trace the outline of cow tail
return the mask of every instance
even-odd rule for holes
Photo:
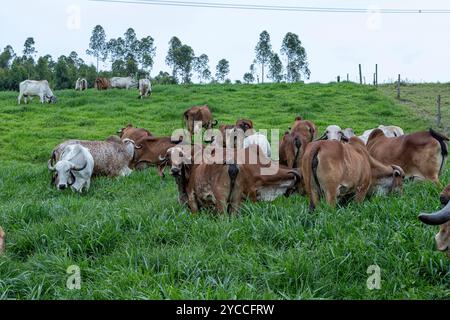
[[[236,164],[228,164],[228,173],[230,180],[230,189],[227,203],[229,204],[231,201],[233,192],[235,188],[237,176],[238,176],[240,170],[238,165]]]
[[[319,163],[318,154],[320,150],[319,148],[315,148],[313,151],[312,156],[311,166],[313,178],[313,180],[311,180],[311,191],[313,187],[314,188],[315,188],[319,195],[319,199],[323,197],[323,192],[321,187],[319,181],[317,174],[317,170]]]
[[[442,170],[446,160],[448,156],[448,146],[446,142],[444,141],[449,141],[449,138],[437,132],[430,128],[429,131],[431,136],[439,142],[441,149],[441,154],[442,158],[440,167],[439,172],[439,176],[442,172]]]

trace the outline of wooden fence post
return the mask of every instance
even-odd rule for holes
[[[398,77],[397,86],[397,99],[400,99],[400,86],[401,80],[401,76],[399,73]]]
[[[340,83],[340,76],[337,76],[337,82]]]
[[[437,108],[436,123],[438,127],[441,127],[441,95],[438,95],[437,100]]]
[[[349,82],[349,73],[347,73],[347,82]]]
[[[362,67],[360,63],[359,65],[359,70],[360,84],[362,85],[363,84],[362,73]]]

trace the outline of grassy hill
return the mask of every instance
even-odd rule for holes
[[[253,119],[257,129],[280,129],[281,135],[298,115],[315,122],[321,131],[329,124],[351,127],[358,133],[381,124],[399,125],[409,132],[429,128],[431,121],[408,105],[403,105],[374,88],[342,83],[326,85],[315,84],[305,85],[258,85],[156,86],[152,98],[142,101],[137,99],[137,91],[78,92],[70,91],[55,92],[60,101],[55,105],[41,105],[35,100],[32,104],[17,106],[17,93],[0,93],[0,223],[7,233],[7,255],[0,258],[0,298],[66,299],[168,299],[312,299],[349,299],[448,298],[450,291],[449,263],[445,255],[435,251],[434,236],[438,229],[422,225],[417,218],[418,212],[437,209],[439,189],[429,183],[406,185],[403,195],[372,198],[360,205],[353,204],[333,210],[322,204],[314,214],[307,213],[307,199],[297,196],[279,199],[272,203],[245,204],[237,217],[218,216],[208,212],[193,215],[177,203],[177,191],[173,178],[160,179],[154,169],[133,173],[129,178],[115,179],[101,178],[94,180],[89,193],[82,196],[52,189],[46,163],[54,146],[67,138],[105,139],[130,122],[160,135],[168,135],[181,126],[181,113],[191,105],[208,104],[220,123],[231,123],[242,117]],[[72,292],[66,288],[67,268],[75,264],[81,268],[82,290]],[[367,290],[367,268],[377,264],[381,269],[381,290]],[[441,182],[450,182],[448,166]]]

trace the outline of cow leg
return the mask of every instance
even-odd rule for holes
[[[190,208],[192,213],[198,213],[199,210],[198,205],[194,192],[190,192],[188,195],[188,202],[189,208]]]
[[[326,200],[329,205],[334,208],[336,207],[337,197],[337,187],[335,188],[329,188],[326,192]]]
[[[320,198],[318,193],[313,187],[311,190],[310,198],[309,211],[312,212],[314,211],[317,205],[320,200]]]
[[[360,203],[364,201],[368,192],[370,186],[368,185],[364,185],[359,187],[358,186],[355,197],[355,201],[356,203]]]
[[[227,206],[226,199],[225,199],[221,197],[216,197],[215,202],[216,211],[221,214],[225,214],[227,210]]]
[[[40,100],[41,104],[44,104],[45,101],[44,96],[43,94],[38,95],[40,96]]]
[[[21,102],[21,98],[22,100],[23,95],[24,94],[20,93],[18,99],[18,103],[20,106]]]

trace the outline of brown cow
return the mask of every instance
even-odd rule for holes
[[[222,136],[223,147],[234,148],[236,147],[236,141],[237,137],[240,133],[235,130],[237,129],[241,129],[244,134],[249,130],[253,130],[253,123],[251,120],[245,119],[239,119],[241,120],[237,120],[235,125],[222,125],[218,128]],[[242,135],[242,140],[244,137],[244,135]]]
[[[160,158],[166,156],[167,150],[179,144],[182,141],[173,141],[171,137],[159,137],[149,136],[141,139],[137,144],[132,166],[137,170],[143,170],[151,166],[159,166],[162,162]],[[163,172],[161,170],[159,175],[163,176]]]
[[[0,225],[0,255],[2,255],[4,253],[5,249],[5,237],[6,237],[5,233]]]
[[[367,144],[367,148],[369,152],[373,157],[386,164],[394,164],[403,168],[407,177],[431,180],[440,186],[439,176],[446,162],[448,154],[448,147],[446,143],[449,139],[431,129],[427,132],[419,132],[402,136],[390,138],[386,137],[381,129],[375,129],[369,137]]]
[[[195,151],[188,145],[180,145],[169,150],[165,160],[171,163],[171,175],[175,177],[179,191],[179,201],[182,205],[187,203],[193,214],[201,208],[213,208],[220,213],[228,212],[233,213],[238,211],[242,199],[246,197],[253,201],[262,200],[272,201],[281,194],[289,194],[295,189],[300,177],[297,172],[289,169],[280,169],[275,175],[263,176],[260,171],[262,164],[248,164],[249,154],[259,147],[249,148],[242,154],[244,158],[234,149],[212,148],[211,153],[214,157],[214,152],[223,152],[213,164],[203,160],[203,147]],[[262,154],[261,149],[255,152]]]
[[[122,140],[127,139],[133,140],[137,143],[138,142],[142,139],[146,137],[150,137],[153,136],[152,133],[147,130],[143,128],[134,128],[132,124],[128,124],[127,127],[123,128],[117,132]]]
[[[110,88],[110,83],[108,79],[103,77],[97,77],[95,81],[95,88],[98,90],[108,90],[106,89]]]
[[[404,176],[404,172],[400,167],[393,165],[391,166],[385,165],[370,156],[363,142],[358,137],[353,137],[345,144],[338,141],[317,141],[309,144],[306,148],[302,165],[302,171],[306,192],[310,199],[310,210],[314,210],[321,197],[325,197],[328,204],[335,207],[338,198],[355,194],[355,201],[362,202],[368,193],[385,193],[397,190],[401,190]]]
[[[441,202],[444,207],[443,209],[439,211],[432,214],[421,214],[418,218],[424,223],[430,225],[440,225],[440,231],[435,237],[436,244],[439,251],[447,252],[448,257],[450,258],[450,194],[450,185],[448,185],[441,194],[440,197]]]
[[[200,132],[202,127],[206,129],[210,129],[217,125],[217,120],[213,120],[212,114],[208,106],[204,105],[205,106],[196,106],[192,107],[184,112],[183,116],[184,118],[184,122],[187,128],[191,135]]]
[[[301,168],[302,149],[304,151],[308,143],[312,142],[316,137],[317,133],[317,129],[314,123],[308,120],[304,120],[300,117],[295,118],[295,122],[290,131],[285,133],[280,144],[280,164],[287,166],[290,168]]]

